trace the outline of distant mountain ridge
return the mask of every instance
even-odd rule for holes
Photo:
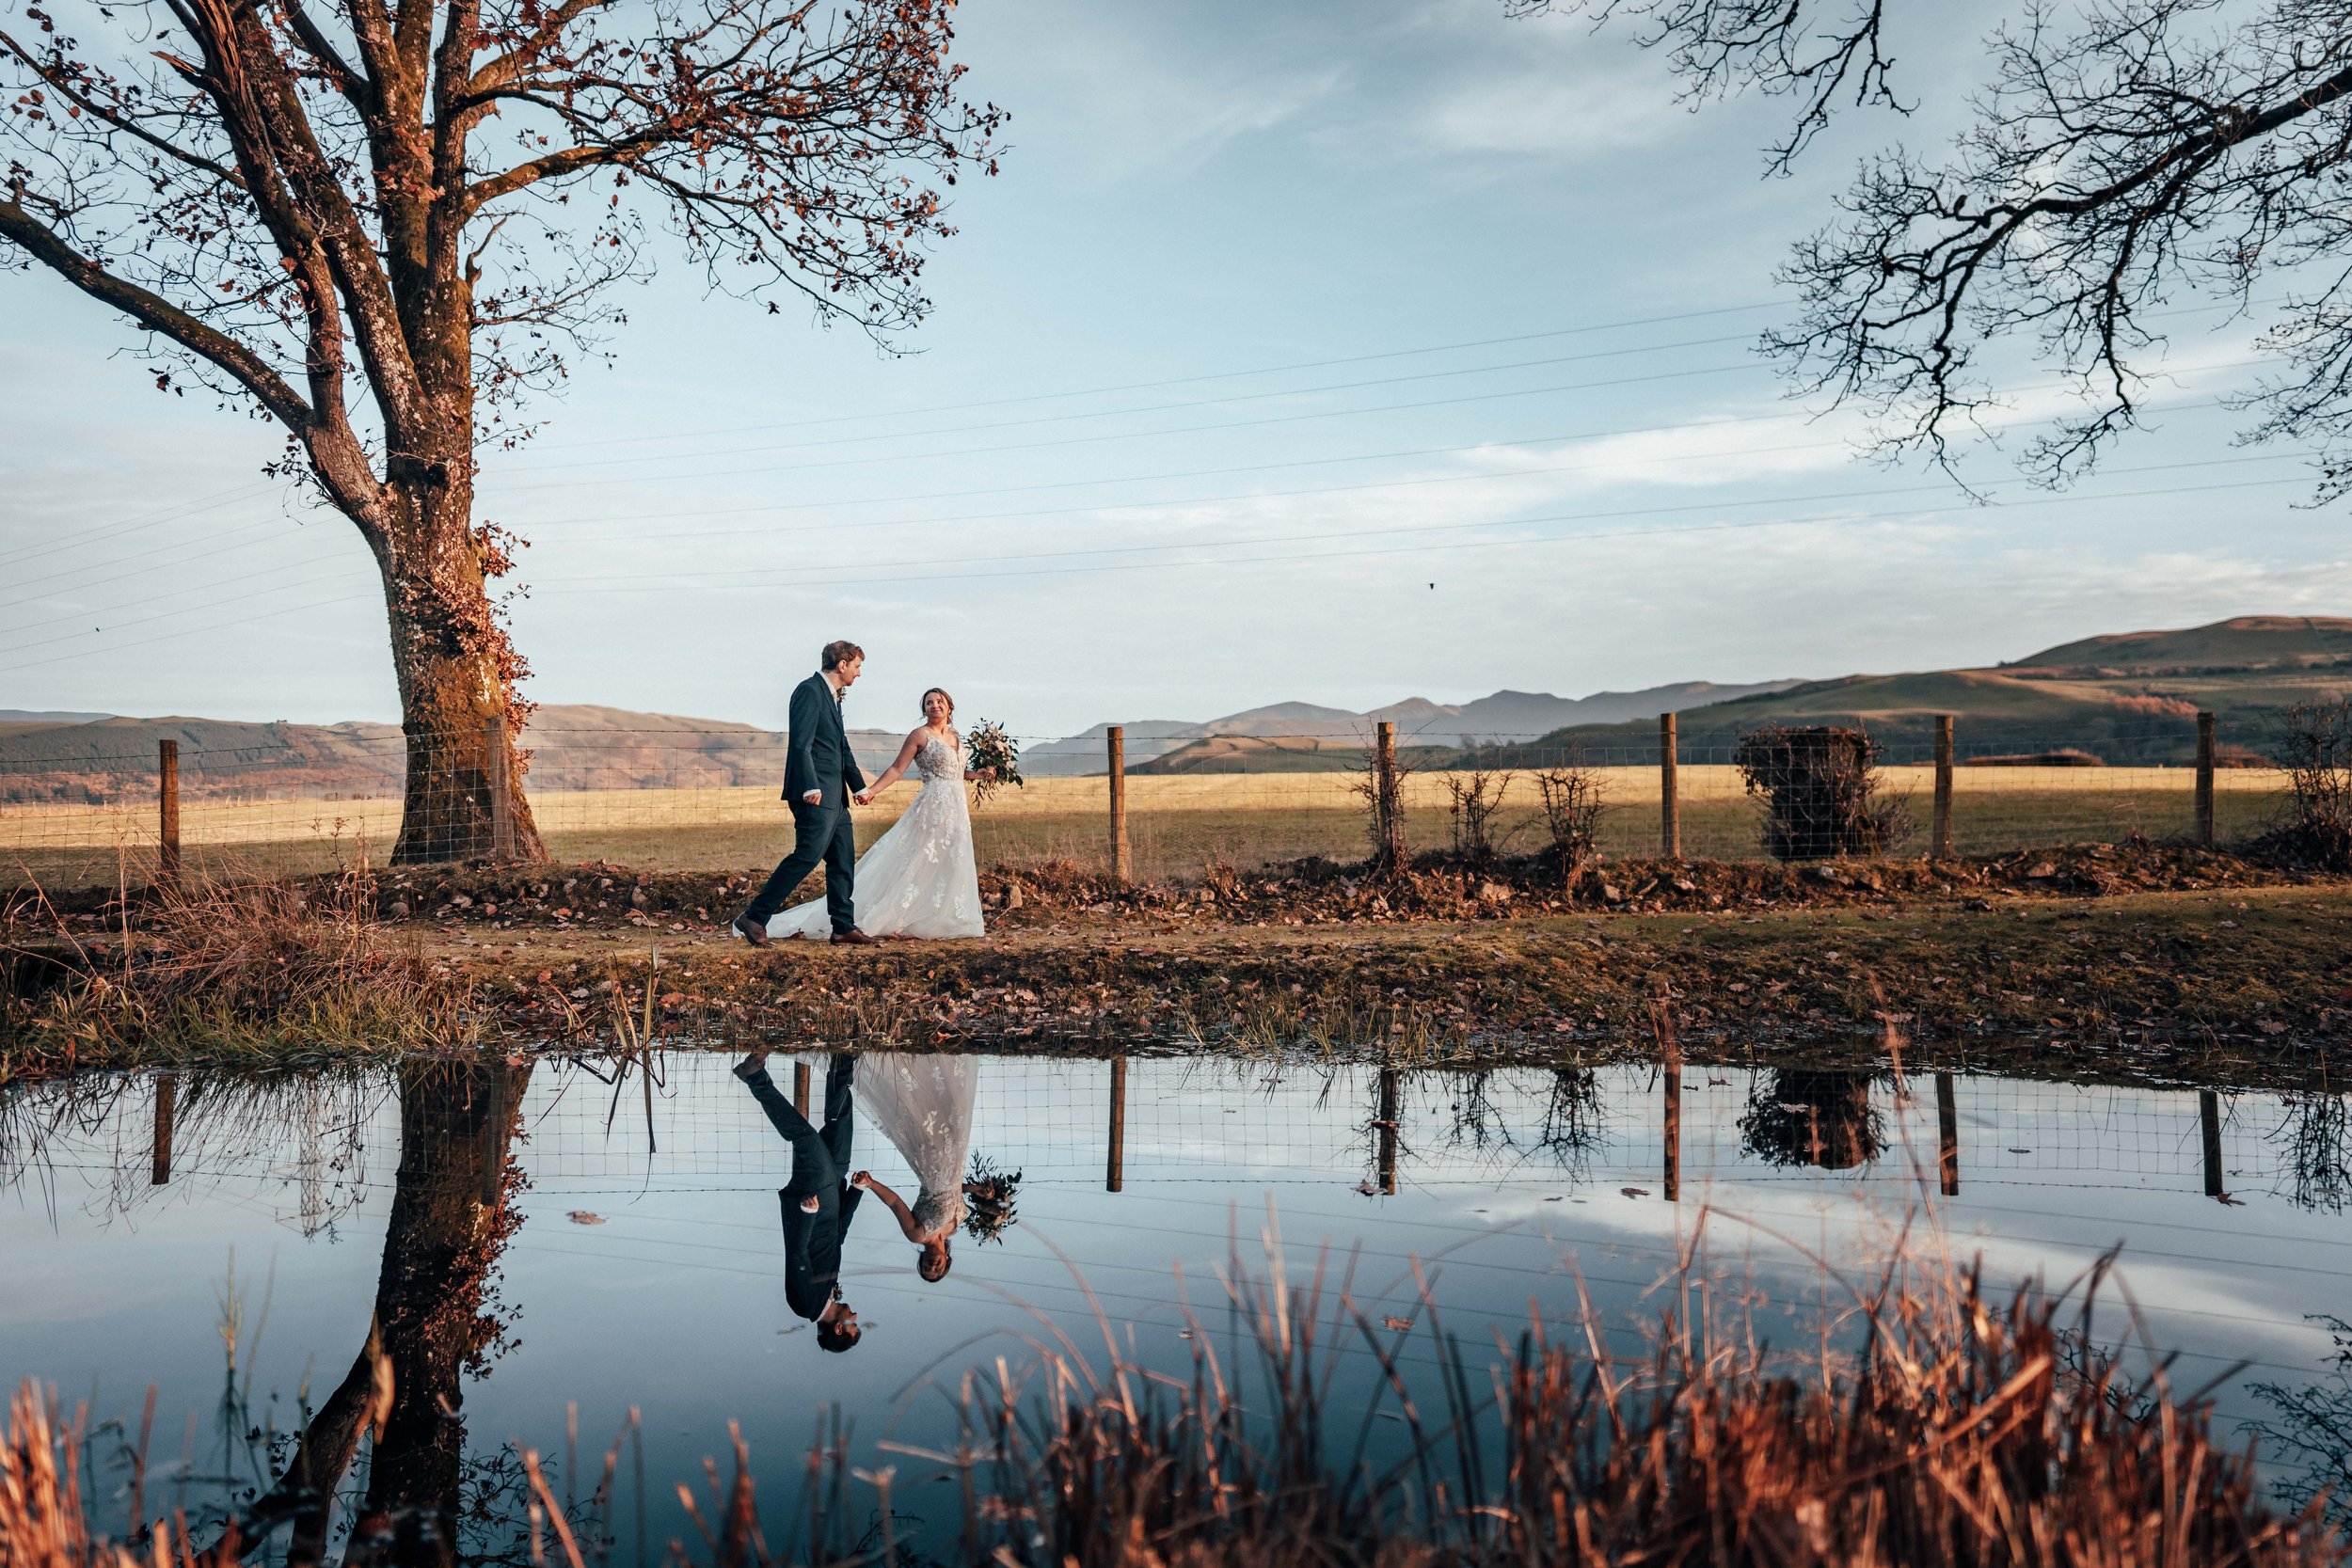
[[[1203,721],[1147,721],[1125,724],[1124,752],[1130,766],[1148,763],[1218,737],[1313,740],[1355,746],[1368,739],[1376,721],[1393,721],[1405,743],[1459,749],[1530,740],[1572,724],[1606,722],[1788,689],[1802,683],[1783,680],[1740,686],[1692,680],[1630,691],[1601,691],[1581,699],[1504,689],[1462,705],[1440,704],[1418,696],[1359,713],[1297,702],[1267,705]],[[1106,724],[1097,724],[1076,736],[1024,749],[1023,769],[1032,776],[1067,776],[1104,771]],[[1266,748],[1214,747],[1215,755],[1266,757]],[[1287,748],[1302,757],[1312,748]]]
[[[2352,619],[2247,616],[2186,629],[2122,634],[2061,644],[2017,661],[1986,668],[1859,675],[1807,682],[1680,711],[1677,738],[1686,761],[1726,761],[1740,734],[1770,724],[1840,724],[1866,728],[1894,755],[1927,756],[1937,714],[1953,715],[1960,755],[2014,754],[2076,748],[2113,764],[2178,764],[2193,755],[2196,713],[2214,712],[2225,747],[2258,752],[2272,742],[2276,710],[2293,702],[2337,701],[2352,694]],[[1565,725],[1530,744],[1482,749],[1478,760],[1493,766],[1535,765],[1577,754],[1595,761],[1634,759],[1655,751],[1655,731],[1648,723]]]
[[[0,722],[0,801],[90,803],[152,790],[159,741],[169,737],[181,745],[183,790],[191,799],[232,799],[263,793],[325,799],[395,796],[402,788],[405,744],[399,725],[367,722],[315,725],[232,721],[182,717],[75,719],[70,715],[56,721]],[[533,711],[522,740],[532,753],[528,785],[537,791],[660,787],[781,786],[786,748],[783,735],[741,723],[582,705],[547,705]],[[850,730],[851,747],[864,768],[877,771],[894,758],[903,736],[890,731]]]

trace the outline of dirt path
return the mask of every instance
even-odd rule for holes
[[[611,1041],[619,1006],[639,1015],[650,969],[659,1020],[672,1037],[863,1039],[944,1047],[980,1040],[1047,1049],[1117,1040],[1392,1052],[1426,1061],[1648,1049],[1653,1001],[1669,999],[1681,1037],[1695,1052],[1740,1056],[1751,1049],[1869,1051],[1891,1023],[1925,1061],[2142,1079],[2233,1073],[2297,1083],[2320,1081],[2352,1032],[2352,889],[2302,886],[2015,900],[1993,909],[1820,908],[1352,924],[1210,926],[1116,911],[1068,911],[978,941],[843,948],[791,942],[759,953],[705,922],[660,922],[617,929],[494,929],[454,920],[415,940],[521,1032]]]

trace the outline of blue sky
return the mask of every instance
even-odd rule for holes
[[[1415,695],[1459,702],[1503,687],[1574,694],[1689,678],[1736,680],[1987,662],[2086,634],[2257,612],[2341,612],[2352,577],[2336,515],[2299,509],[2309,486],[2294,457],[2236,449],[2217,398],[2249,379],[2254,330],[2182,296],[2154,431],[2119,444],[2098,479],[2055,499],[2009,484],[1979,508],[1928,474],[1857,461],[1855,420],[1790,402],[1751,344],[1788,306],[1771,275],[1788,243],[1819,223],[1857,155],[1894,137],[1934,145],[1980,73],[1989,8],[1955,6],[1899,43],[1916,117],[1853,116],[1785,180],[1759,177],[1773,104],[1677,108],[1660,60],[1566,19],[1509,20],[1498,0],[1114,7],[1058,0],[975,0],[961,14],[970,88],[1012,111],[1003,175],[957,188],[957,233],[931,261],[932,319],[884,356],[859,336],[709,294],[684,264],[629,290],[612,366],[579,365],[539,443],[488,462],[482,512],[528,536],[516,624],[538,697],[772,723],[823,640],[850,635],[871,655],[854,721],[895,728],[929,684],[1030,736],[1124,719],[1201,718],[1279,699],[1357,708]],[[315,721],[398,717],[372,565],[347,523],[300,507],[257,472],[278,446],[269,427],[154,391],[123,327],[45,275],[0,274],[0,705]],[[2054,413],[2043,373],[2018,363],[2019,420]]]

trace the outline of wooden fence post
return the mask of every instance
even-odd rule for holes
[[[1394,721],[1377,721],[1375,735],[1374,815],[1379,859],[1387,868],[1400,869],[1406,864],[1406,842],[1397,771]]]
[[[1954,1078],[1951,1073],[1940,1071],[1935,1074],[1939,1137],[1938,1164],[1940,1191],[1945,1196],[1955,1196],[1959,1193],[1959,1157]]]
[[[490,719],[486,723],[487,776],[491,822],[490,856],[501,863],[516,858],[510,760],[511,751],[504,715]]]
[[[804,1118],[809,1111],[811,1088],[811,1069],[808,1063],[802,1061],[794,1063],[793,1083],[793,1096],[795,1106]]]
[[[1677,725],[1676,713],[1663,713],[1660,717],[1661,829],[1661,854],[1665,859],[1678,861],[1683,857],[1679,823],[1677,763]]]
[[[166,1072],[156,1075],[152,1134],[151,1182],[158,1186],[167,1184],[170,1180],[176,1107],[176,1073]]]
[[[1377,1173],[1379,1192],[1392,1196],[1397,1191],[1398,1118],[1398,1075],[1395,1068],[1383,1068],[1378,1070],[1377,1084],[1378,1102],[1376,1126],[1377,1139]]]
[[[1948,859],[1952,854],[1952,822],[1954,748],[1954,715],[1939,714],[1934,719],[1934,771],[1931,847],[1931,856],[1936,859]]]
[[[180,875],[182,851],[181,833],[179,746],[177,739],[159,739],[159,879],[167,885],[176,885]]]
[[[2214,799],[2216,757],[2216,720],[2213,712],[2201,711],[2196,715],[2197,734],[2195,799],[2195,840],[2201,846],[2211,847],[2215,841]]]
[[[1111,1059],[1107,1129],[1106,1192],[1117,1193],[1123,1191],[1124,1113],[1126,1094],[1127,1060],[1123,1055]]]
[[[2199,1092],[2199,1103],[2204,1193],[2209,1197],[2219,1198],[2225,1195],[2217,1091],[2204,1090]]]
[[[1128,832],[1123,754],[1123,725],[1111,725],[1106,730],[1110,819],[1111,863],[1113,879],[1120,885],[1129,885],[1133,877]]]

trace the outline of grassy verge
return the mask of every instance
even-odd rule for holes
[[[735,876],[637,876],[612,867],[431,870],[225,890],[158,906],[133,898],[128,946],[120,909],[19,904],[8,927],[19,965],[0,1065],[14,1073],[196,1055],[219,1060],[463,1044],[480,1030],[568,1046],[635,1042],[649,1021],[667,1041],[841,1041],[918,1048],[1299,1050],[1423,1062],[1594,1060],[1649,1049],[1653,1006],[1665,1000],[1691,1050],[1704,1053],[1872,1055],[1890,1026],[1936,1065],[2116,1080],[2321,1085],[2352,1030],[2352,888],[2211,853],[2090,847],[1986,861],[1784,867],[1741,863],[1616,863],[1565,879],[1531,862],[1469,873],[1440,865],[1375,882],[1326,863],[1123,890],[1068,867],[991,873],[988,938],[856,950],[797,942],[755,954],[724,930],[750,880]],[[21,978],[41,961],[67,978],[44,990]]]
[[[2352,949],[2352,892],[2332,887],[2023,901],[1997,911],[1843,908],[1361,926],[1190,927],[1076,911],[1051,924],[964,943],[892,943],[863,950],[794,942],[759,955],[715,932],[445,933],[429,950],[519,1032],[558,1039],[617,1038],[616,1009],[639,1016],[650,983],[658,1025],[671,1039],[836,1040],[930,1048],[1304,1050],[1427,1062],[1597,1060],[1650,1051],[1653,1005],[1667,1000],[1689,1050],[1701,1056],[1877,1056],[1887,1025],[1900,1031],[1915,1064],[2114,1081],[2212,1080],[2298,1086],[2326,1081],[2352,1029],[2343,955]]]
[[[307,1058],[451,1047],[471,1041],[479,1028],[462,978],[428,958],[420,941],[402,942],[372,913],[372,887],[363,878],[349,877],[309,883],[192,884],[152,892],[131,922],[117,919],[110,933],[78,930],[69,915],[39,900],[15,911],[0,948],[8,974],[0,1004],[0,1080],[70,1072],[79,1068],[199,1060],[221,1066],[278,1064]]]

